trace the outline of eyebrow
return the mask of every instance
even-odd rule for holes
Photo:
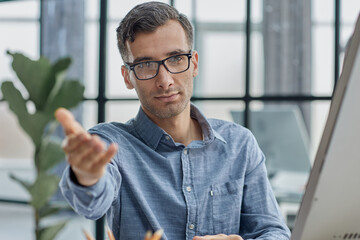
[[[180,54],[186,53],[190,52],[182,49],[177,49],[173,51],[167,53],[166,56],[170,57],[171,56],[177,55]],[[136,58],[133,62],[133,64],[145,61],[150,61],[155,60],[151,57],[148,57],[144,56],[145,57],[140,57]]]

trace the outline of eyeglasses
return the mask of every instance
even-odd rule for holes
[[[173,74],[176,74],[184,72],[188,70],[190,65],[190,60],[192,57],[192,53],[184,53],[186,54],[181,54],[169,57],[159,61],[146,61],[137,63],[132,65],[125,63],[125,66],[129,69],[133,71],[135,75],[138,80],[148,80],[156,77],[159,71],[160,65],[164,65],[167,71]]]

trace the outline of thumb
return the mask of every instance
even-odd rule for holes
[[[59,122],[62,126],[64,130],[66,136],[74,133],[78,133],[82,131],[85,131],[82,127],[75,119],[72,113],[68,110],[64,108],[60,108],[55,111],[55,117]]]

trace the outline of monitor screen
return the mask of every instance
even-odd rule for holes
[[[358,18],[354,32],[344,60],[342,72],[335,89],[328,117],[307,185],[306,189],[296,220],[292,235],[292,240],[347,239],[360,239],[360,18]]]

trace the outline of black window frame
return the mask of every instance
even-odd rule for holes
[[[251,12],[251,0],[246,0],[246,12],[245,33],[246,37],[245,66],[245,92],[244,96],[226,97],[228,96],[212,97],[204,97],[192,96],[191,101],[201,102],[202,101],[238,101],[244,103],[244,126],[249,128],[250,110],[250,103],[256,101],[265,102],[293,102],[297,103],[317,101],[331,101],[332,97],[332,94],[328,96],[317,96],[309,94],[299,94],[295,95],[291,94],[286,95],[282,94],[276,95],[270,95],[252,96],[250,92],[251,80],[250,81],[251,47],[251,35],[252,31]],[[99,71],[98,76],[98,90],[97,97],[93,98],[84,98],[84,101],[96,101],[97,105],[97,123],[106,122],[106,102],[125,101],[138,101],[138,98],[108,98],[106,95],[106,77],[107,55],[106,51],[107,39],[107,26],[108,18],[107,14],[108,6],[108,0],[99,0],[100,6],[99,10],[100,14],[99,19],[99,52],[98,67]],[[341,0],[334,0],[335,11],[334,32],[334,89],[338,80],[340,72],[340,26]],[[105,220],[103,216],[102,218],[96,221],[96,240],[104,240],[104,228]],[[26,201],[21,201],[14,199],[0,199],[0,203],[25,204],[30,204]],[[196,7],[195,0],[192,0],[193,25],[195,26],[195,35],[196,33]],[[169,0],[170,5],[175,6],[175,0]],[[0,0],[0,4],[7,1],[19,1],[17,0]],[[41,16],[40,14],[39,25],[41,22]],[[1,97],[0,102],[5,101]],[[43,0],[39,0],[41,4]],[[41,25],[40,27],[40,35],[41,33]]]

